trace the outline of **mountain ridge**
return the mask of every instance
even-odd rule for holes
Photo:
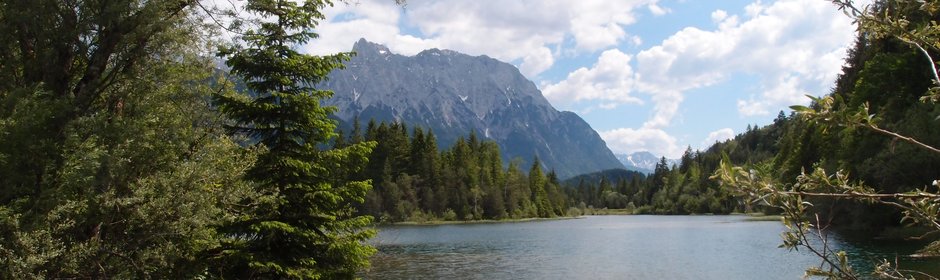
[[[662,158],[646,151],[642,151],[629,154],[615,154],[616,158],[629,170],[635,171],[647,174],[652,174],[655,170],[656,164],[658,164]],[[679,163],[679,159],[670,159],[666,158],[667,166],[671,166]]]
[[[524,77],[515,66],[486,56],[472,56],[449,50],[429,49],[410,57],[392,53],[387,47],[361,39],[352,47],[357,55],[347,63],[346,69],[334,71],[321,86],[334,91],[334,97],[324,101],[324,105],[337,106],[336,117],[347,126],[352,119],[403,122],[411,126],[421,126],[432,130],[436,135],[442,148],[451,145],[458,138],[473,132],[485,139],[496,141],[504,152],[505,161],[520,157],[527,170],[534,157],[538,157],[546,169],[555,171],[563,178],[603,170],[623,167],[596,132],[575,113],[555,110],[532,82]]]

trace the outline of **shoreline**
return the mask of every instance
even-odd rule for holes
[[[421,222],[407,221],[383,224],[375,224],[374,227],[393,226],[425,226],[448,225],[480,224],[512,223],[514,223],[548,221],[558,220],[579,219],[584,218],[581,216],[566,216],[562,217],[542,218],[531,218],[509,219],[494,220],[490,219],[478,220],[454,221],[434,220]]]
[[[475,220],[459,220],[455,221],[439,220],[432,220],[420,222],[412,221],[406,221],[390,223],[377,223],[372,225],[376,227],[391,226],[424,226],[447,225],[480,224],[513,223],[547,221],[557,220],[580,219],[590,216],[624,216],[641,215],[664,216],[708,216],[717,215],[715,216],[725,215],[732,216],[734,215],[751,216],[747,221],[764,221],[765,218],[773,217],[772,220],[778,220],[780,216],[774,215],[765,215],[761,213],[745,213],[713,214],[709,213],[699,214],[684,214],[680,215],[660,214],[635,214],[633,210],[623,209],[595,209],[589,214],[584,214],[577,216],[563,216],[548,218],[529,218],[507,219],[495,220],[491,219]]]

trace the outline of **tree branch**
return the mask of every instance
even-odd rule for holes
[[[797,191],[779,191],[776,193],[787,195],[794,195],[814,197],[825,197],[848,198],[871,198],[878,199],[895,198],[904,199],[902,198],[918,199],[927,198],[940,199],[940,194],[923,193],[913,194],[896,193],[892,194],[874,194],[853,192],[851,193],[820,193]]]
[[[906,142],[916,145],[931,151],[935,153],[940,154],[940,150],[934,147],[907,136],[901,135],[897,133],[880,128],[872,124],[869,124],[864,127],[866,127],[882,134],[887,135]]]

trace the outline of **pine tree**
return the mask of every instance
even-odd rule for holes
[[[343,66],[351,54],[343,53],[327,56],[311,56],[298,53],[293,47],[317,36],[311,30],[324,16],[321,12],[331,1],[309,1],[269,0],[247,2],[245,10],[264,20],[241,37],[245,46],[222,49],[220,56],[225,57],[232,73],[245,81],[251,97],[242,95],[221,95],[216,97],[221,110],[235,121],[232,130],[247,135],[265,150],[247,176],[264,196],[247,203],[246,215],[221,229],[230,236],[224,243],[224,250],[214,258],[220,264],[214,272],[225,278],[296,278],[305,279],[328,278],[352,278],[358,269],[366,265],[374,249],[364,243],[374,232],[361,229],[372,221],[368,216],[355,216],[349,203],[362,201],[370,185],[367,181],[348,181],[343,175],[360,169],[373,146],[372,142],[354,143],[342,149],[321,150],[318,145],[326,144],[333,137],[336,124],[328,117],[336,108],[320,106],[320,100],[331,97],[332,92],[313,88],[332,70]]]
[[[531,194],[532,200],[535,205],[538,216],[544,218],[551,217],[553,212],[552,205],[548,197],[548,194],[546,190],[546,178],[544,177],[539,159],[537,157],[533,160],[533,164],[530,170],[529,177],[529,183],[532,195]]]

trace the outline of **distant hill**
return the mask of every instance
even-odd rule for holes
[[[591,173],[579,175],[563,181],[563,185],[573,187],[577,186],[582,180],[586,183],[594,185],[598,184],[602,178],[613,184],[615,184],[621,180],[625,180],[629,181],[638,175],[641,179],[645,179],[646,175],[640,172],[619,168],[621,169],[612,169]]]
[[[575,113],[557,111],[543,96],[534,83],[526,79],[515,66],[484,56],[471,56],[448,50],[430,49],[413,56],[394,55],[387,47],[361,39],[352,48],[357,54],[347,65],[346,69],[334,71],[321,86],[334,91],[335,95],[324,103],[337,106],[336,116],[347,126],[358,115],[364,126],[369,120],[402,122],[410,126],[420,126],[432,129],[442,148],[450,146],[458,138],[472,132],[481,138],[495,140],[503,152],[504,161],[519,157],[529,166],[536,155],[548,170],[555,170],[561,179],[581,174],[623,167],[596,132]]]
[[[615,154],[616,158],[629,170],[632,170],[647,174],[651,174],[655,169],[656,164],[659,163],[662,157],[658,156],[646,151],[638,152],[630,154]],[[678,164],[678,159],[667,159],[667,162],[670,167],[675,164]]]

